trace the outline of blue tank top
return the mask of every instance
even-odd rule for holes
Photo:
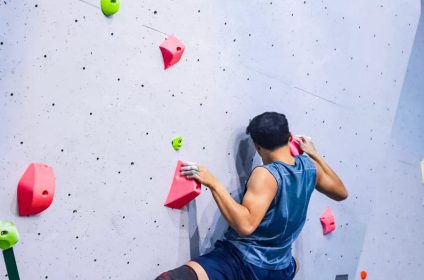
[[[244,237],[240,237],[235,230],[230,227],[224,237],[235,246],[242,254],[244,260],[256,266],[267,269],[274,270],[278,270],[286,268],[290,263],[292,257],[291,250],[291,245],[298,236],[304,225],[306,218],[309,201],[316,184],[316,169],[314,164],[310,158],[306,155],[295,156],[295,164],[291,165],[278,161],[263,166],[275,177],[278,187],[277,193],[263,219],[257,228],[251,235]]]

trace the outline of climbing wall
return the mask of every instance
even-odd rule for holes
[[[421,15],[406,73],[392,129],[385,160],[382,166],[385,170],[386,177],[376,188],[378,193],[373,200],[374,204],[367,230],[366,240],[362,249],[361,266],[368,268],[370,275],[374,275],[380,279],[421,279],[424,274],[423,261],[424,244],[422,236],[424,236],[424,176],[420,172],[420,161],[424,160],[424,132],[423,128],[424,114],[424,80],[421,75],[424,71],[424,17]],[[424,5],[421,5],[421,14],[423,14]],[[382,252],[380,255],[375,252]]]
[[[152,279],[162,271],[181,265],[190,258],[209,250],[227,228],[207,188],[192,204],[179,211],[163,207],[178,159],[195,161],[209,167],[237,199],[252,165],[260,163],[244,133],[250,117],[272,109],[287,114],[293,132],[311,135],[319,150],[344,180],[350,193],[348,201],[336,203],[317,193],[313,195],[304,231],[294,246],[294,254],[301,259],[301,270],[296,279],[328,280],[344,274],[358,280],[360,271],[367,270],[371,279],[418,279],[423,273],[423,187],[420,183],[419,162],[423,156],[422,125],[422,91],[413,91],[423,59],[422,28],[416,35],[420,14],[420,1],[250,1],[124,1],[118,13],[108,18],[102,14],[98,0],[49,1],[3,0],[0,6],[0,219],[14,221],[22,237],[14,249],[21,279]],[[31,162],[46,162],[54,168],[57,187],[53,204],[44,213],[29,217],[18,217],[16,190],[18,180]],[[180,62],[165,71],[159,47],[167,35],[175,34],[187,48]],[[319,218],[328,205],[334,211],[337,229],[323,237]],[[176,136],[183,136],[183,149],[175,152],[170,141]],[[416,60],[409,60],[414,46]],[[0,264],[0,278],[7,273]]]

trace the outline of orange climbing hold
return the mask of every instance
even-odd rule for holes
[[[335,230],[335,220],[334,215],[331,209],[331,208],[328,207],[325,211],[320,218],[320,221],[322,225],[323,229],[323,234],[326,235],[330,233]]]
[[[362,271],[361,274],[361,279],[364,280],[367,278],[367,272],[366,271]]]
[[[200,183],[192,179],[188,179],[184,176],[181,175],[181,171],[182,161],[178,161],[174,176],[173,181],[168,194],[165,204],[167,207],[180,209],[190,202],[192,200],[198,196],[201,192],[201,188]]]
[[[51,204],[53,200],[55,192],[55,177],[52,168],[46,164],[42,163],[31,163],[21,178],[18,184],[17,193],[19,213],[20,216],[28,216],[37,214],[47,209]]]
[[[170,35],[160,46],[160,50],[161,50],[164,62],[164,69],[166,69],[177,63],[181,58],[185,49],[185,47],[183,43],[177,39],[174,35]]]

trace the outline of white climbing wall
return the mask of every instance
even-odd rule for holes
[[[424,17],[421,16],[412,49],[390,137],[383,166],[386,176],[376,187],[378,193],[373,200],[373,211],[367,229],[366,241],[363,245],[360,266],[367,267],[374,279],[422,279],[424,274],[423,262],[424,242],[423,243],[424,229],[424,186],[421,182],[420,161],[424,159],[424,81],[423,77],[424,69]],[[424,9],[424,5],[421,5],[421,14]]]
[[[311,135],[320,151],[344,180],[350,192],[349,200],[341,203],[332,202],[318,193],[313,195],[304,232],[294,246],[294,252],[301,260],[301,270],[296,279],[330,280],[341,274],[349,274],[349,279],[358,279],[360,270],[368,271],[370,279],[390,279],[417,280],[423,275],[424,189],[420,182],[419,162],[424,156],[422,127],[423,117],[423,24],[418,28],[421,6],[419,0],[343,1],[177,1],[123,1],[120,11],[111,18],[104,17],[96,0],[51,1],[1,0],[0,5],[0,171],[0,219],[15,221],[22,236],[15,253],[22,279],[152,279],[162,271],[181,265],[194,255],[207,251],[226,229],[208,189],[182,212],[163,207],[178,158],[196,161],[208,166],[236,197],[251,167],[253,155],[244,134],[248,119],[264,111],[273,110],[285,113],[294,132]],[[17,217],[16,184],[30,162],[47,162],[54,168],[57,179],[56,197],[51,207],[37,217]],[[185,43],[186,51],[178,64],[165,71],[158,46],[166,36],[149,28],[175,35]],[[337,230],[323,237],[319,217],[328,205],[336,214]],[[176,153],[169,142],[178,134],[184,138],[183,149]],[[0,279],[7,273],[0,263]]]

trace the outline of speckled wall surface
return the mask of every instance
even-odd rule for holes
[[[197,161],[208,166],[235,196],[250,167],[253,154],[249,152],[243,133],[249,118],[268,109],[286,113],[294,132],[312,135],[319,149],[344,180],[350,191],[350,198],[344,203],[334,203],[316,192],[312,197],[306,228],[293,249],[303,263],[297,279],[329,280],[342,273],[358,279],[358,270],[368,270],[373,279],[395,279],[393,275],[414,280],[424,273],[422,265],[422,210],[423,188],[419,184],[418,158],[422,155],[422,136],[416,136],[407,151],[415,156],[408,157],[403,151],[404,135],[412,135],[421,128],[418,103],[409,97],[403,84],[420,16],[420,1],[252,1],[124,1],[119,12],[111,18],[104,18],[97,1],[5,1],[0,4],[0,218],[15,221],[21,234],[21,242],[14,248],[22,279],[151,279],[162,271],[182,264],[192,256],[207,250],[226,228],[208,189],[187,208],[181,211],[163,207],[177,159]],[[40,215],[27,218],[18,217],[16,207],[16,184],[31,161],[47,162],[56,170],[57,192],[52,206]],[[143,25],[177,36],[186,44],[186,52],[178,64],[165,71],[158,46],[166,36]],[[323,237],[318,217],[330,205],[336,216],[338,227],[330,236]],[[177,154],[169,142],[176,134],[184,137],[184,147]],[[408,114],[402,114],[411,103],[415,109]],[[416,121],[411,122],[401,116],[409,116]],[[414,193],[404,189],[414,185]],[[412,95],[422,99],[422,92]],[[400,152],[391,154],[394,146]]]
[[[361,265],[368,267],[369,273],[378,279],[422,279],[424,275],[423,253],[424,249],[424,187],[421,181],[420,166],[420,161],[424,159],[424,81],[423,77],[424,69],[424,17],[421,16],[410,58],[395,118],[383,168],[385,169],[386,178],[377,187],[378,193],[375,198],[371,217],[368,226],[366,240],[362,249]],[[421,15],[424,7],[422,4]]]

